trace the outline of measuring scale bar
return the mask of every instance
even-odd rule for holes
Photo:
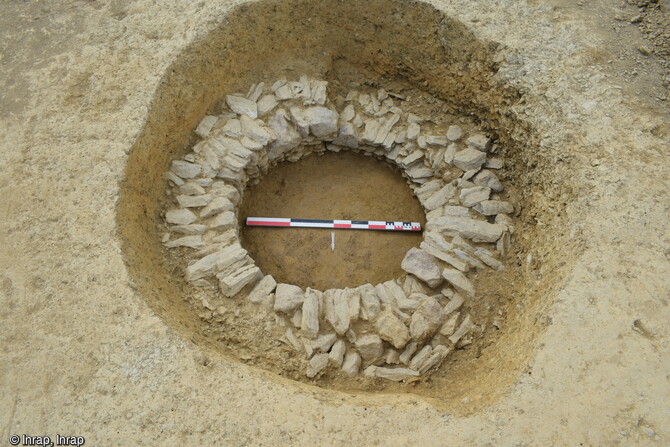
[[[417,222],[377,221],[343,220],[300,219],[284,218],[248,217],[246,220],[246,226],[281,227],[294,227],[349,229],[377,230],[398,231],[421,231],[421,224]]]

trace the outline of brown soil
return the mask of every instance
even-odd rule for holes
[[[243,227],[243,221],[247,216],[322,219],[416,221],[425,224],[423,209],[398,170],[387,163],[349,152],[329,153],[319,156],[313,155],[294,163],[284,163],[274,168],[256,185],[247,189],[240,212],[242,243],[264,273],[273,275],[277,281],[320,289],[352,287],[367,283],[375,284],[398,277],[403,273],[399,265],[407,250],[421,243],[421,233],[351,230],[332,230],[335,234],[335,250],[331,252],[331,229]]]

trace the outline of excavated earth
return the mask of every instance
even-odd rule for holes
[[[670,441],[670,360],[668,349],[670,306],[669,154],[670,127],[663,83],[667,35],[665,2],[621,3],[560,0],[519,2],[298,0],[165,2],[112,1],[4,2],[0,7],[0,133],[1,243],[0,332],[0,439],[14,435],[85,436],[87,445],[316,445],[667,445]],[[158,231],[166,201],[166,173],[172,160],[185,156],[197,140],[193,132],[204,116],[221,112],[223,94],[245,91],[255,82],[304,76],[327,80],[335,96],[359,85],[402,93],[413,112],[432,117],[464,117],[494,139],[506,164],[499,175],[515,206],[512,250],[502,257],[506,272],[478,272],[475,284],[482,298],[469,305],[489,328],[476,342],[457,350],[437,373],[425,380],[404,382],[311,380],[287,373],[272,343],[225,331],[226,320],[236,327],[266,325],[265,314],[247,315],[231,301],[213,327],[210,319],[188,303],[194,288],[184,280],[184,265],[170,262]],[[317,278],[325,287],[360,285],[368,273],[324,270],[277,272],[303,287]],[[242,238],[262,266],[296,255],[285,246],[301,242],[292,235],[275,246],[271,237],[246,233]],[[289,177],[316,186],[315,172],[336,176],[365,172],[365,164],[334,159],[319,172],[307,159],[290,166]],[[251,190],[249,209],[278,210],[269,193],[284,185],[279,166]],[[421,238],[380,250],[384,266],[370,282],[397,276],[403,253]],[[355,200],[374,202],[373,190],[357,197],[355,183],[335,191],[333,209]],[[304,207],[327,209],[318,197],[305,196]],[[361,246],[370,253],[383,242],[371,236]],[[370,167],[371,179],[394,182]],[[422,216],[408,195],[409,211]]]

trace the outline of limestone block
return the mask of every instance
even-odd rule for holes
[[[407,272],[412,274],[421,280],[425,282],[432,288],[439,286],[443,280],[440,270],[434,259],[431,255],[420,249],[415,248],[411,248],[406,254],[401,264],[401,268]]]

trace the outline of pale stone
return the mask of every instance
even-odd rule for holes
[[[431,356],[432,352],[432,348],[430,345],[426,345],[413,357],[409,364],[409,367],[414,370],[418,371],[424,363]]]
[[[453,164],[464,171],[468,171],[479,168],[486,160],[486,154],[476,149],[468,147],[467,149],[456,152],[453,159]]]
[[[177,195],[176,198],[179,205],[185,208],[202,207],[207,205],[212,200],[212,196],[208,194],[205,194],[196,196],[181,195]]]
[[[478,186],[462,189],[459,197],[461,204],[469,208],[474,206],[483,201],[488,200],[491,192],[490,188],[486,187]]]
[[[504,163],[502,159],[496,158],[489,158],[484,165],[485,168],[492,169],[501,169],[504,165]]]
[[[301,336],[299,339],[303,347],[304,353],[305,351],[307,359],[311,358],[314,353],[314,350],[312,346],[312,342],[311,342],[307,339],[306,338]]]
[[[342,369],[347,375],[352,376],[356,375],[359,371],[361,366],[362,360],[360,354],[354,350],[351,350],[346,353],[342,367]]]
[[[439,286],[443,281],[440,270],[433,257],[421,249],[411,248],[406,254],[401,264],[401,268],[407,272],[412,274],[421,280],[425,282],[432,288]]]
[[[329,358],[329,362],[333,365],[338,368],[342,366],[343,361],[346,350],[346,343],[342,340],[337,340],[333,345],[330,352],[328,356]]]
[[[240,121],[239,119],[229,119],[221,129],[222,133],[232,138],[241,138],[243,134],[242,133]]]
[[[298,328],[299,330],[302,326],[302,311],[299,307],[294,313],[290,320],[294,327]]]
[[[206,256],[190,265],[186,269],[186,274],[187,280],[192,281],[208,276],[212,275],[218,271],[220,271],[233,264],[244,259],[247,255],[247,251],[242,248],[239,244],[234,244],[221,250]]]
[[[328,364],[328,354],[317,354],[312,357],[309,362],[306,372],[307,377],[313,378],[324,369],[325,369]]]
[[[166,179],[170,181],[176,185],[176,186],[180,186],[184,184],[184,181],[172,171],[167,171],[164,175]]]
[[[488,250],[480,249],[475,250],[475,255],[480,259],[487,265],[493,269],[497,271],[501,271],[506,270],[504,266],[501,262],[494,258]]]
[[[471,330],[473,326],[472,320],[470,315],[467,315],[459,327],[448,339],[455,345],[459,342],[459,340]]]
[[[374,320],[380,312],[381,308],[380,301],[375,291],[375,288],[371,284],[367,284],[359,287],[361,298],[361,302],[363,319],[368,320]]]
[[[463,272],[466,272],[470,269],[467,263],[453,256],[447,251],[442,250],[435,245],[429,240],[425,240],[420,244],[420,248],[437,258],[449,264],[454,267]]]
[[[403,298],[396,301],[399,309],[402,311],[408,311],[412,312],[418,308],[419,304],[420,304],[418,300],[411,298]]]
[[[295,334],[291,328],[286,330],[283,338],[280,338],[280,341],[283,341],[293,347],[295,351],[302,352],[304,351],[304,346]]]
[[[438,180],[434,179],[427,182],[422,185],[414,190],[416,195],[420,201],[424,201],[429,198],[432,194],[440,189],[444,185]]]
[[[378,335],[372,334],[368,334],[362,336],[358,338],[356,342],[356,346],[361,356],[364,360],[369,362],[373,361],[377,359],[383,355],[383,344],[381,339]]]
[[[426,179],[432,177],[434,173],[433,173],[432,169],[418,165],[406,171],[406,174],[414,181],[421,183],[420,179]]]
[[[409,113],[407,119],[408,122],[411,123],[416,123],[421,124],[424,120],[418,116],[412,113]]]
[[[319,328],[319,313],[320,297],[316,290],[308,288],[305,294],[305,298],[302,305],[302,317],[301,326],[303,334],[307,337],[311,339],[315,338],[318,334]]]
[[[264,82],[260,82],[260,83],[252,85],[249,90],[246,97],[250,100],[253,101],[257,102],[265,87],[265,83]]]
[[[435,220],[435,226],[445,233],[449,236],[459,235],[475,242],[496,242],[501,236],[506,228],[506,226],[497,224],[493,224],[483,221],[469,218],[454,216],[443,216]]]
[[[478,259],[466,252],[462,250],[454,248],[453,253],[460,259],[466,262],[470,266],[480,269],[485,269],[485,265]]]
[[[410,338],[408,329],[396,315],[395,316],[391,310],[387,309],[382,311],[374,322],[374,327],[382,339],[387,341],[395,347],[399,349],[404,347],[406,345]]]
[[[205,116],[201,121],[197,127],[195,131],[196,134],[203,138],[208,137],[212,129],[218,120],[218,116]]]
[[[361,303],[361,296],[357,289],[351,289],[347,288],[344,292],[343,296],[347,298],[348,302],[349,313],[350,321],[350,325],[354,323],[358,319],[360,315]]]
[[[371,119],[365,121],[365,128],[361,138],[362,141],[369,144],[373,144],[380,127],[380,123],[377,120]]]
[[[385,284],[378,284],[373,288],[375,288],[375,292],[377,296],[382,303],[387,306],[393,307],[397,306],[396,300],[384,285]]]
[[[179,209],[166,212],[166,221],[171,224],[183,225],[187,225],[192,223],[196,221],[197,217],[193,212],[187,209]]]
[[[305,298],[305,295],[300,287],[293,285],[280,283],[276,287],[274,309],[277,312],[283,312],[288,314],[300,306],[301,306]]]
[[[276,288],[277,284],[274,278],[270,275],[266,275],[256,284],[248,296],[248,300],[253,303],[260,303],[264,301]]]
[[[442,308],[434,297],[429,297],[423,300],[423,301],[412,315],[409,328],[411,339],[421,342],[432,336],[439,327],[443,318]]]
[[[450,125],[448,129],[446,135],[448,139],[449,140],[453,142],[458,141],[462,136],[462,129],[457,125]]]
[[[258,115],[257,112],[257,106],[256,102],[239,96],[227,95],[226,98],[226,102],[232,111],[239,115],[246,115],[251,118],[256,119]]]
[[[453,294],[453,296],[449,302],[444,306],[443,311],[444,315],[448,315],[453,312],[457,310],[462,306],[464,302],[464,298],[459,294]]]
[[[489,146],[490,140],[489,138],[481,134],[477,134],[469,137],[466,141],[466,145],[480,151],[485,152],[487,151]]]
[[[201,171],[201,165],[191,163],[186,161],[178,160],[174,160],[171,165],[171,169],[174,174],[181,178],[187,179],[196,177]]]
[[[340,117],[339,117],[341,121],[351,121],[355,116],[355,109],[353,104],[348,104],[344,109],[340,115]]]
[[[456,290],[469,298],[474,298],[475,294],[475,289],[473,285],[467,278],[464,274],[455,269],[445,268],[442,273],[444,277]]]
[[[511,233],[514,233],[514,223],[512,219],[512,218],[505,214],[498,214],[495,218],[495,223],[498,224],[505,225]]]
[[[214,197],[210,203],[201,210],[200,214],[200,218],[206,218],[223,211],[234,211],[234,204],[230,200],[225,197]]]
[[[310,104],[325,105],[327,98],[327,87],[328,81],[311,80],[311,100],[306,102]]]
[[[425,360],[419,369],[419,374],[424,374],[431,369],[440,365],[444,360],[451,350],[443,345],[437,345],[433,350],[429,358]]]
[[[474,209],[480,213],[487,216],[510,213],[514,212],[513,211],[513,207],[509,202],[493,200],[486,200],[481,202],[474,206]]]
[[[400,115],[394,114],[389,117],[384,119],[383,118],[377,134],[374,140],[374,144],[379,145],[383,143],[386,139],[394,125],[400,120]],[[395,137],[392,138],[395,140]]]
[[[408,365],[410,361],[410,360],[418,348],[418,343],[413,341],[408,344],[407,345],[402,353],[400,354],[399,359],[402,364]]]
[[[396,306],[396,301],[401,298],[405,298],[406,296],[401,286],[399,286],[394,280],[390,280],[383,283],[384,286],[389,293],[394,299],[388,304],[393,304],[393,306]]]
[[[170,231],[183,234],[192,235],[202,234],[209,228],[205,225],[199,224],[187,224],[185,225],[175,225],[170,227]]]
[[[268,125],[277,136],[276,140],[272,143],[268,149],[268,160],[273,161],[281,157],[284,153],[297,147],[302,140],[300,133],[290,124],[286,110],[280,109],[268,119]]]
[[[416,123],[410,123],[407,128],[406,135],[407,139],[411,141],[416,140],[418,137],[420,133],[420,125]]]
[[[372,365],[364,370],[364,375],[370,377],[376,377],[399,382],[415,377],[419,377],[419,372],[411,369],[405,368],[393,368],[379,367]]]
[[[443,159],[446,164],[450,166],[452,165],[455,155],[457,151],[457,146],[454,142],[447,147],[447,148],[444,154]]]
[[[328,352],[337,340],[337,335],[333,333],[328,333],[330,334],[325,334],[318,336],[315,340],[311,342],[311,346],[316,350],[323,352]]]
[[[476,185],[489,187],[492,191],[499,192],[503,191],[503,187],[502,184],[496,175],[491,170],[484,169],[475,175],[472,180]]]
[[[430,145],[437,146],[447,146],[447,145],[449,141],[447,137],[445,136],[440,136],[430,135],[426,137],[426,143]]]
[[[509,231],[505,231],[497,242],[496,245],[496,249],[500,252],[501,256],[506,256],[509,251],[511,247],[511,236]]]
[[[291,86],[286,83],[276,89],[273,90],[278,100],[286,100],[293,99],[294,97],[293,88],[292,90]]]
[[[179,189],[181,194],[186,195],[200,195],[206,193],[203,187],[192,181],[190,181],[182,185],[181,185]]]
[[[384,358],[384,362],[387,364],[396,364],[400,363],[400,362],[399,358],[400,354],[397,350],[390,348],[385,351]]]
[[[445,206],[444,209],[444,215],[451,216],[469,217],[470,215],[469,211],[467,207],[457,206]]]
[[[325,292],[326,312],[325,318],[331,325],[338,335],[344,335],[349,328],[351,318],[348,299],[343,290],[337,289],[330,289]]]
[[[260,125],[253,119],[246,115],[242,115],[240,118],[240,122],[242,131],[245,136],[255,141],[262,146],[264,146],[277,139],[273,132]]]
[[[411,166],[413,163],[417,162],[423,158],[425,157],[425,155],[422,151],[417,149],[418,150],[415,150],[402,160],[400,163],[402,166],[407,167]]]
[[[425,294],[428,290],[426,285],[414,276],[410,274],[406,275],[406,276],[402,286],[404,293],[409,296],[416,293]]]
[[[165,243],[166,248],[184,247],[191,248],[195,249],[203,247],[205,244],[202,238],[199,234],[195,236],[187,236],[176,239]]]
[[[210,229],[217,231],[225,231],[232,228],[235,228],[237,224],[236,215],[230,211],[226,211],[221,213],[214,217],[210,223]]]
[[[319,106],[305,108],[304,117],[309,127],[310,132],[317,138],[323,138],[331,135],[337,132],[338,114],[337,112],[328,108]]]
[[[333,141],[334,144],[343,146],[351,148],[358,148],[358,138],[357,133],[354,124],[347,122],[341,124],[337,137]]]
[[[456,188],[453,184],[448,184],[432,194],[428,199],[422,201],[422,204],[427,211],[430,211],[438,208],[446,204],[448,200],[454,197],[456,193]]]
[[[225,277],[219,278],[219,286],[224,295],[231,297],[235,295],[247,285],[262,278],[262,274],[259,268],[254,265],[250,265],[241,268],[232,275],[226,275]]]
[[[218,181],[213,183],[209,192],[213,197],[224,197],[231,201],[231,202],[235,204],[239,203],[241,197],[239,191],[233,186],[221,181]]]
[[[440,329],[440,334],[447,337],[451,336],[455,332],[460,314],[459,312],[453,312],[447,319]]]
[[[269,94],[260,98],[257,103],[257,111],[259,118],[265,115],[274,109],[278,104],[277,98],[273,94]]]

